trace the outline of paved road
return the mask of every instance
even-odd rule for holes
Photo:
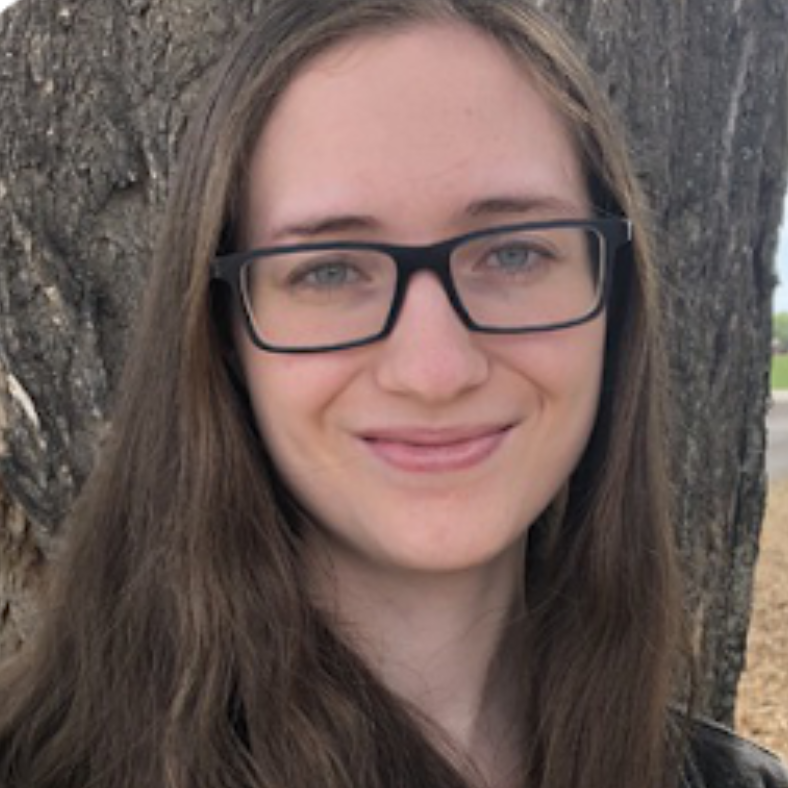
[[[767,418],[767,470],[771,481],[788,478],[788,397],[781,395],[775,398]]]

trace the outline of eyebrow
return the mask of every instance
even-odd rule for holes
[[[509,195],[485,198],[471,202],[460,215],[473,218],[511,214],[549,216],[581,218],[587,209],[562,198],[544,195]],[[271,241],[275,242],[286,237],[294,237],[312,239],[331,234],[362,232],[368,232],[380,229],[382,223],[373,216],[364,214],[339,214],[284,225],[276,229],[271,235]]]
[[[276,229],[271,236],[273,241],[286,237],[294,236],[304,238],[313,238],[334,233],[348,233],[356,231],[369,231],[380,227],[380,222],[371,216],[359,214],[342,214],[285,225]]]
[[[588,209],[581,205],[556,196],[546,195],[508,195],[487,198],[472,202],[465,210],[468,215],[474,217],[507,214],[536,214],[553,217],[557,214],[561,217],[583,218],[577,215],[585,213]]]

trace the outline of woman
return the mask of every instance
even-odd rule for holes
[[[680,612],[661,445],[660,355],[654,275],[640,195],[606,104],[561,34],[520,0],[343,0],[331,2],[275,2],[225,60],[191,125],[162,235],[144,324],[127,373],[110,444],[73,517],[78,529],[56,610],[33,656],[6,681],[0,720],[3,786],[349,786],[646,787],[690,785],[784,785],[777,762],[720,730],[690,724],[669,709],[672,697],[684,692]]]

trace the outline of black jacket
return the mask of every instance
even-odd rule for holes
[[[788,772],[775,755],[753,743],[743,739],[724,727],[703,721],[691,723],[689,734],[689,752],[686,761],[684,785],[688,788],[788,788]]]

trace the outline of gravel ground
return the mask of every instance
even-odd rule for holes
[[[740,683],[737,716],[737,729],[744,735],[756,740],[788,761],[788,481],[781,481],[771,485],[761,545],[760,559],[756,573],[753,617],[749,637],[747,668]]]

